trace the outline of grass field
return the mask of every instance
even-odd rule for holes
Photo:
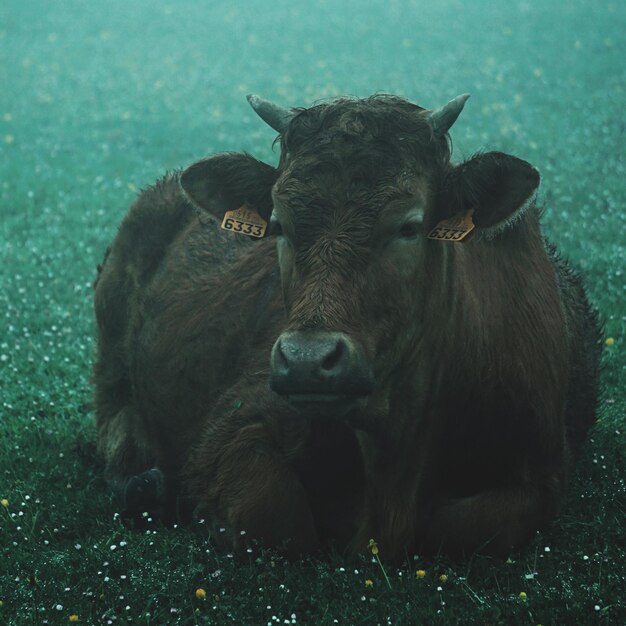
[[[626,624],[626,422],[625,174],[624,139],[626,4],[615,1],[474,2],[282,0],[123,2],[4,0],[0,5],[0,609],[0,624],[124,624]],[[287,106],[302,106],[337,94],[367,95],[377,91],[396,93],[432,108],[467,90],[473,95],[452,132],[457,160],[481,149],[500,149],[529,160],[541,170],[546,233],[586,276],[590,296],[605,322],[603,389],[599,420],[583,453],[558,521],[505,563],[481,557],[457,563],[411,555],[400,569],[384,569],[369,556],[352,563],[339,558],[290,564],[271,554],[245,565],[213,550],[207,536],[197,528],[164,528],[152,522],[142,531],[125,528],[116,516],[95,455],[90,376],[94,355],[92,288],[96,266],[135,193],[166,171],[220,150],[245,150],[274,164],[273,133],[250,111],[243,95],[253,91]]]

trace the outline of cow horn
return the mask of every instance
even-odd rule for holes
[[[458,96],[443,106],[427,113],[427,118],[431,126],[436,137],[440,137],[447,133],[458,117],[470,95],[466,93]]]
[[[248,102],[258,115],[271,127],[279,133],[283,133],[286,129],[294,115],[294,113],[288,109],[279,106],[254,94],[248,94],[247,97]]]

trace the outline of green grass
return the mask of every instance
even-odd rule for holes
[[[9,500],[0,510],[0,624],[65,624],[74,613],[82,623],[197,624],[379,624],[621,624],[626,622],[625,351],[626,325],[624,287],[626,227],[623,146],[625,6],[616,2],[521,3],[419,2],[345,2],[174,2],[46,3],[34,0],[7,0],[0,4],[0,498]],[[250,90],[288,105],[303,105],[333,95],[393,92],[431,107],[467,90],[473,94],[453,132],[457,159],[480,149],[502,149],[534,162],[543,174],[546,233],[586,276],[589,292],[615,344],[605,347],[600,419],[579,463],[559,519],[507,563],[480,557],[457,563],[410,556],[400,569],[388,568],[389,586],[380,565],[370,558],[287,563],[271,553],[245,564],[215,552],[203,528],[127,529],[117,519],[95,455],[90,375],[94,354],[92,290],[95,268],[134,194],[164,172],[219,150],[245,150],[273,163],[272,133],[249,111],[243,95]],[[195,596],[197,587],[207,591],[204,600]]]

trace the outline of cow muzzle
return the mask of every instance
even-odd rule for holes
[[[292,405],[305,412],[313,411],[323,416],[341,416],[351,411],[371,393],[373,388],[373,377],[363,349],[346,334],[338,332],[316,331],[287,331],[280,335],[273,347],[271,355],[271,365],[270,386],[277,393],[285,397]]]

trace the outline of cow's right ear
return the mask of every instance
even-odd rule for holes
[[[209,213],[221,222],[226,212],[237,209],[245,204],[255,208],[264,220],[269,221],[272,210],[271,190],[277,177],[277,170],[273,167],[255,159],[247,154],[229,153],[214,156],[195,163],[183,171],[180,176],[180,185],[185,195],[193,205]]]

